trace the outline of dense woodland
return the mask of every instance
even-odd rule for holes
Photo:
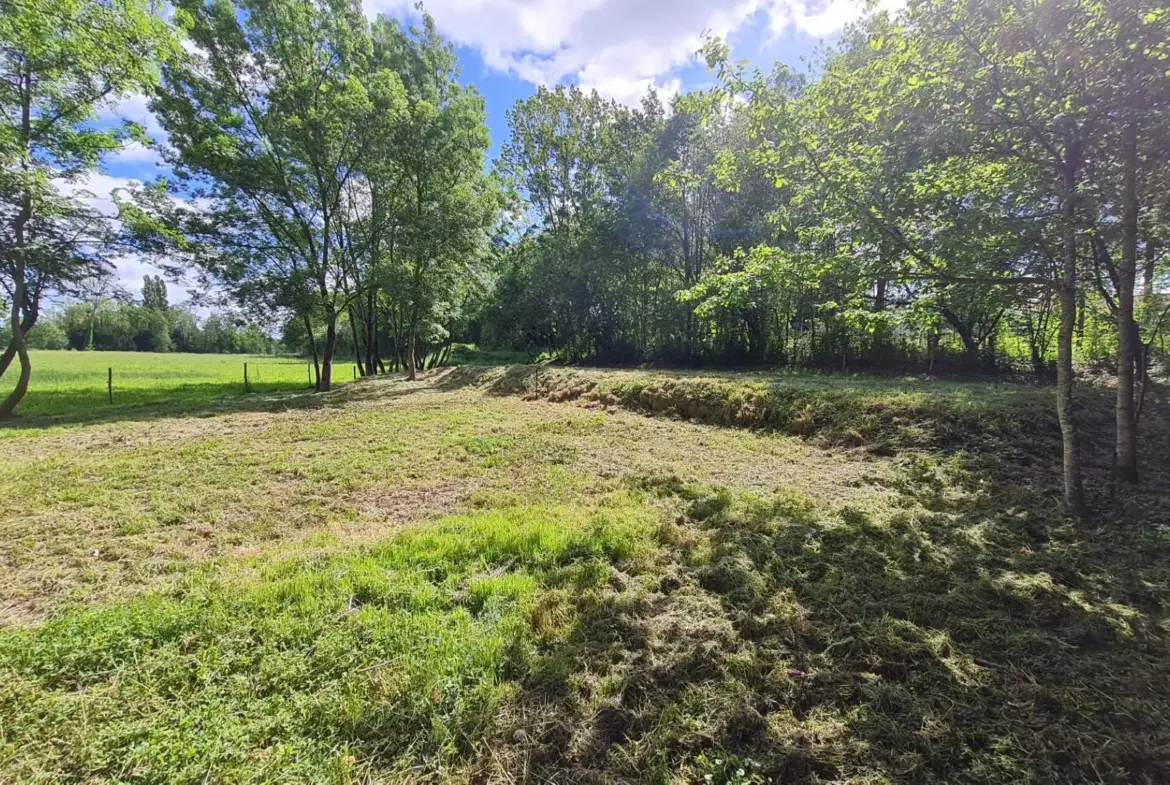
[[[175,276],[195,276],[237,310],[304,345],[316,368],[318,390],[327,390],[343,335],[365,374],[416,371],[457,339],[574,362],[797,366],[885,371],[1010,370],[1055,380],[1064,448],[1066,501],[1074,515],[1085,513],[1073,395],[1078,371],[1100,369],[1117,378],[1115,477],[1137,482],[1137,436],[1151,376],[1164,366],[1168,300],[1166,247],[1170,240],[1170,9],[1152,0],[913,0],[897,15],[880,14],[853,28],[805,74],[782,65],[762,72],[732,61],[726,44],[710,39],[702,53],[714,74],[713,88],[664,100],[652,92],[634,109],[572,87],[544,88],[509,111],[510,136],[491,163],[483,99],[461,80],[453,48],[424,14],[418,27],[381,17],[371,22],[355,4],[325,0],[178,0],[168,25],[139,0],[102,4],[41,0],[3,17],[3,282],[13,312],[4,370],[19,357],[19,381],[0,413],[12,412],[31,373],[22,336],[35,324],[44,292],[72,293],[102,279],[109,255],[132,247]],[[144,89],[168,139],[158,148],[174,174],[119,197],[120,220],[108,223],[52,188],[52,179],[83,174],[142,129],[96,130],[87,122],[111,97]]]

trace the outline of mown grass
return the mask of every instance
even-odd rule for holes
[[[309,367],[303,359],[258,355],[226,355],[174,353],[31,351],[32,374],[29,391],[17,410],[21,416],[59,415],[74,416],[121,410],[150,405],[182,408],[211,403],[222,397],[244,394],[244,364],[248,363],[249,389],[258,393],[305,389],[310,386]],[[339,383],[352,380],[354,365],[342,362],[335,365],[334,377]],[[15,383],[15,368],[0,381],[0,392],[5,394]],[[107,385],[109,368],[113,370],[113,404],[109,400]]]
[[[178,592],[58,616],[37,629],[0,636],[0,662],[8,674],[0,693],[4,729],[0,747],[0,771],[15,782],[58,782],[76,777],[138,782],[346,781],[370,774],[403,776],[417,767],[454,775],[479,751],[501,701],[515,692],[508,680],[524,668],[527,616],[538,593],[556,586],[588,587],[607,578],[607,564],[635,564],[653,517],[631,499],[610,498],[597,510],[553,506],[495,510],[404,533],[385,545],[355,553],[263,565],[257,578],[233,582],[198,576]]]
[[[537,369],[439,371],[420,383],[368,380],[329,395],[274,394],[187,413],[147,407],[107,422],[58,420],[1,432],[0,494],[19,501],[0,514],[0,608],[8,611],[0,642],[0,782],[268,782],[1157,783],[1170,780],[1170,460],[1163,401],[1152,402],[1143,447],[1146,482],[1138,493],[1109,496],[1097,396],[1082,401],[1096,519],[1076,525],[1061,515],[1052,441],[1043,389],[885,380],[702,376]],[[787,418],[812,402],[816,428],[801,432]],[[728,417],[754,401],[764,395],[765,418]],[[686,410],[685,394],[704,390],[711,396]]]
[[[755,428],[801,436],[836,446],[865,447],[872,452],[890,454],[903,449],[995,449],[1027,443],[1021,436],[1040,440],[1045,451],[1058,436],[1052,389],[1007,382],[976,381],[970,382],[792,371],[767,371],[717,374],[679,371],[615,371],[531,366],[506,369],[467,367],[456,370],[451,382],[475,384],[495,392],[558,401],[582,400],[593,404],[720,425]],[[1081,411],[1091,434],[1109,413],[1096,401]],[[1080,391],[1084,399],[1102,399],[1101,393],[1090,388]]]

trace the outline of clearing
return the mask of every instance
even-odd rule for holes
[[[1159,401],[1146,430],[1143,490],[1123,500],[1107,495],[1109,401],[1105,392],[1086,391],[1082,401],[1099,519],[1074,527],[1059,513],[1058,448],[1050,391],[1013,385],[793,374],[679,374],[514,367],[441,369],[414,384],[383,377],[321,395],[296,390],[135,407],[42,408],[0,432],[0,620],[0,782],[922,782],[1163,782],[1170,779],[1170,481],[1170,433]]]

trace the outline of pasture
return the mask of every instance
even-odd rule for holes
[[[241,396],[232,375],[241,358],[192,361],[181,384],[209,392],[174,402],[143,364],[142,388],[169,403],[63,415],[33,414],[0,431],[0,748],[0,782],[99,782],[659,782],[663,783],[1162,782],[1170,775],[1170,542],[1164,401],[1156,402],[1143,446],[1148,475],[1139,493],[1113,499],[1095,471],[1095,521],[1073,525],[1059,509],[1058,448],[1048,388],[792,374],[679,374],[516,367],[439,369],[413,384],[392,377],[361,381],[324,395],[303,391],[290,363],[286,389]],[[1096,463],[1108,445],[1108,394],[1088,389],[1079,403]]]
[[[129,409],[145,405],[184,407],[212,403],[222,397],[244,394],[244,364],[248,363],[249,389],[259,393],[306,389],[311,386],[310,367],[304,359],[262,355],[243,355],[118,352],[31,351],[33,372],[29,393],[20,406],[20,415],[65,415]],[[341,362],[334,365],[334,379],[340,383],[353,379],[353,363]],[[108,396],[108,371],[113,370],[113,403]],[[6,392],[14,382],[5,378],[1,392]]]

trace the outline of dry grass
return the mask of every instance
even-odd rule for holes
[[[1,432],[0,494],[11,502],[0,515],[0,605],[9,629],[0,632],[0,782],[104,782],[851,783],[1158,783],[1170,781],[1170,435],[1161,401],[1153,404],[1142,450],[1147,479],[1140,492],[1111,497],[1100,467],[1089,472],[1097,519],[1076,525],[1061,515],[1048,392],[1018,387],[816,377],[707,376],[521,368],[440,370],[417,383],[371,379],[329,395],[260,396],[195,412],[168,410],[35,422]],[[1090,465],[1106,468],[1108,402],[1090,392],[1082,400]]]
[[[61,603],[115,599],[169,583],[203,561],[281,554],[289,548],[317,548],[376,541],[406,525],[505,500],[521,504],[606,486],[627,475],[681,471],[690,482],[767,490],[791,486],[831,504],[842,498],[873,505],[886,493],[873,480],[888,473],[888,461],[856,458],[800,442],[700,425],[490,395],[475,387],[443,389],[444,373],[417,384],[383,378],[350,386],[328,396],[270,396],[266,411],[223,411],[209,416],[153,415],[132,419],[0,432],[9,459],[0,469],[0,495],[13,501],[0,516],[0,617],[9,622],[39,618]]]

